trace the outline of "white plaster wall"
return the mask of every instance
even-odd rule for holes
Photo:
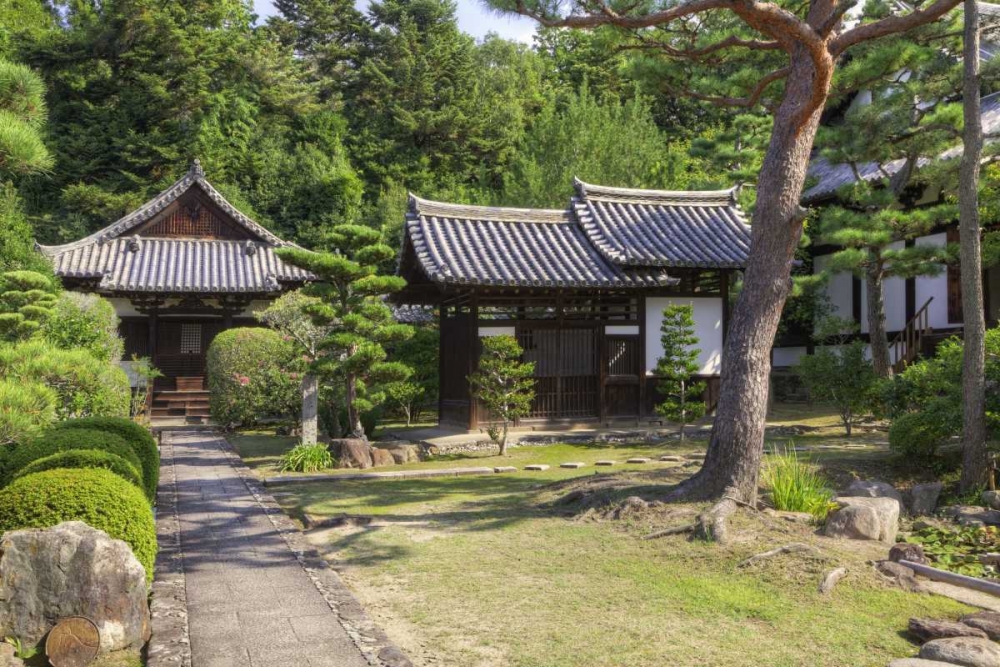
[[[134,308],[128,299],[122,298],[105,298],[112,304],[118,317],[140,317],[144,316]]]
[[[721,368],[721,358],[723,346],[722,325],[723,304],[721,297],[691,298],[647,297],[645,301],[646,317],[646,355],[647,375],[652,372],[663,352],[660,336],[660,328],[663,310],[670,305],[692,305],[696,334],[699,340],[697,347],[701,350],[698,361],[701,367],[698,373],[708,375],[720,374]]]
[[[799,347],[774,348],[772,366],[775,367],[789,367],[797,365],[802,357],[807,354],[807,348],[803,346]]]
[[[478,332],[479,337],[485,337],[505,335],[515,336],[516,332],[516,327],[479,327]]]
[[[853,276],[847,272],[840,272],[832,276],[826,285],[825,290],[831,306],[831,316],[849,320],[853,320]],[[821,255],[814,258],[814,273],[818,274],[824,271],[832,255]]]
[[[884,281],[884,304],[886,319],[886,331],[898,331],[904,328],[906,324],[905,295],[905,279],[899,278],[890,278]],[[861,285],[861,321],[860,330],[864,333],[868,333],[867,285],[863,279]],[[901,250],[905,248],[905,241],[891,244],[890,249]],[[850,318],[850,313],[845,316]]]
[[[640,327],[637,325],[607,325],[605,328],[605,333],[609,335],[640,335]]]
[[[929,298],[933,297],[933,301],[929,307],[929,323],[931,327],[940,328],[946,328],[950,326],[960,326],[960,323],[949,323],[948,318],[948,300],[946,271],[942,271],[939,275],[931,277],[923,276],[915,278],[916,309],[920,309],[925,304]],[[918,237],[915,241],[916,245],[945,246],[947,238],[945,232],[928,236]]]

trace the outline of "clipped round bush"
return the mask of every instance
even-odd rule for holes
[[[147,581],[151,581],[157,548],[155,526],[151,510],[142,493],[138,488],[109,471],[96,469],[56,469],[21,477],[0,491],[0,534],[10,530],[51,527],[66,521],[82,521],[112,537],[126,542],[145,569]]]
[[[889,431],[889,439],[890,449],[908,458],[926,459],[934,456],[938,448],[949,436],[951,431],[947,419],[943,419],[937,414],[937,410],[928,410],[920,413],[905,413],[899,416],[893,421]]]
[[[238,328],[225,331],[215,337],[207,353],[207,375],[210,392],[210,408],[213,421],[226,428],[256,425],[263,417],[294,418],[301,410],[301,371],[304,364],[296,355],[293,346],[275,331],[261,328]]]
[[[130,446],[119,436],[101,431],[86,429],[69,429],[65,430],[50,430],[35,439],[16,447],[6,460],[4,474],[3,485],[8,484],[15,474],[34,461],[60,452],[74,450],[96,450],[105,451],[123,458],[137,470],[141,470],[141,462]]]
[[[138,469],[122,457],[103,450],[68,450],[38,459],[28,464],[13,475],[14,480],[28,475],[55,469],[102,469],[110,471],[141,489],[142,485],[142,479]]]
[[[121,438],[130,446],[140,461],[139,469],[142,475],[142,487],[149,498],[154,500],[158,484],[160,460],[157,443],[151,432],[146,428],[129,419],[121,417],[86,417],[64,421],[56,425],[53,429],[59,431],[80,429],[101,431],[113,434]]]

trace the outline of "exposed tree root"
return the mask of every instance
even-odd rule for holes
[[[739,563],[738,567],[742,568],[773,557],[778,555],[794,553],[811,552],[819,554],[818,548],[802,543],[792,543],[764,552],[755,555]]]
[[[824,595],[829,594],[836,585],[847,573],[847,569],[843,567],[838,567],[825,574],[818,588],[819,592]]]
[[[654,532],[643,537],[644,540],[649,540],[674,535],[694,532],[698,528],[698,524],[686,524],[688,525],[677,526]]]

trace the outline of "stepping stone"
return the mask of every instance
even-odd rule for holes
[[[691,453],[684,456],[685,459],[692,460],[700,460],[705,458],[706,454],[704,453]]]
[[[616,464],[616,461],[612,460],[600,460],[595,462],[596,467],[597,466],[612,466]]]
[[[533,464],[525,466],[525,470],[530,471],[543,471],[547,470],[551,467],[546,464]]]
[[[651,460],[650,458],[642,457],[636,457],[627,459],[627,463],[634,464],[644,464],[650,462]]]
[[[499,466],[494,468],[494,473],[501,473],[516,472],[518,469],[512,466]]]
[[[683,460],[682,456],[672,455],[664,455],[659,458],[659,461],[664,462],[679,462]]]
[[[560,464],[560,468],[576,469],[584,467],[586,464],[582,462],[566,462]]]

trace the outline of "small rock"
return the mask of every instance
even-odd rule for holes
[[[957,667],[952,663],[947,663],[934,660],[929,660],[918,658],[904,658],[900,659],[894,660],[887,667]]]
[[[902,504],[902,496],[899,491],[889,484],[881,481],[873,480],[854,480],[849,486],[843,495],[853,497],[886,498],[892,498]]]
[[[939,497],[944,485],[940,482],[932,482],[934,483],[919,484],[912,487],[909,492],[909,510],[912,515],[919,516],[932,514],[936,508]]]
[[[6,642],[0,642],[0,667],[23,667],[23,661],[15,656],[15,650],[14,646]]]
[[[706,457],[705,453],[690,453],[685,455],[684,454],[684,458],[690,460],[702,460]]]
[[[659,461],[664,462],[679,462],[685,460],[681,456],[673,455],[664,455],[659,458]]]
[[[1000,640],[1000,612],[992,611],[982,611],[961,617],[960,621],[967,625],[984,631],[989,638],[995,640]]]
[[[627,459],[627,463],[632,464],[644,464],[650,462],[651,458],[641,457],[635,457]]]
[[[825,595],[830,593],[836,585],[847,573],[847,569],[843,567],[838,567],[826,573],[820,583],[818,590],[820,593]]]
[[[920,544],[898,543],[893,546],[889,552],[889,560],[897,563],[902,560],[923,564],[927,562],[924,553],[923,548]]]
[[[420,448],[415,445],[397,445],[388,449],[396,464],[402,464],[420,462]]]
[[[550,466],[546,464],[533,464],[527,465],[524,469],[528,471],[544,471],[549,470]]]
[[[595,462],[596,467],[597,466],[612,466],[616,464],[616,461],[612,460],[600,460]]]
[[[388,646],[381,649],[378,654],[379,660],[387,667],[413,667],[411,662],[396,646]]]
[[[585,463],[581,462],[566,462],[560,464],[560,468],[572,469],[576,469],[580,468],[585,467]]]
[[[504,473],[515,472],[519,469],[513,466],[498,466],[494,468],[494,473]]]
[[[395,458],[389,450],[378,448],[372,448],[372,459],[374,467],[382,467],[395,465]]]
[[[925,642],[937,639],[957,637],[970,637],[987,638],[987,634],[982,630],[965,624],[961,622],[918,618],[910,618],[908,625],[909,632],[919,640]]]
[[[996,510],[1000,510],[1000,491],[994,490],[987,490],[982,493],[981,498],[983,504],[992,509]]]
[[[988,639],[969,637],[958,637],[932,640],[921,647],[919,657],[932,660],[936,660],[966,667],[1000,667],[1000,648]]]
[[[882,533],[882,527],[876,509],[867,506],[855,505],[842,507],[828,516],[824,529],[824,534],[829,537],[863,540],[879,540]]]
[[[963,526],[1000,525],[1000,510],[994,510],[981,506],[953,505],[941,509],[940,514],[953,519]]]
[[[878,572],[890,579],[904,590],[911,592],[923,592],[923,588],[915,576],[913,570],[897,563],[887,560],[876,562],[875,566]]]

